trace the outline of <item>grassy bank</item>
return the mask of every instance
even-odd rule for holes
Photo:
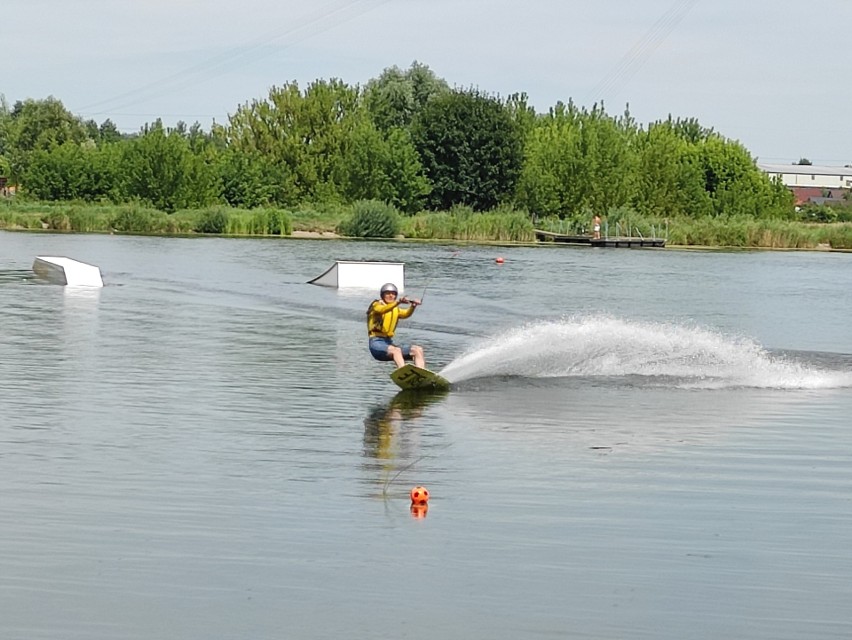
[[[616,212],[605,221],[605,232],[610,236],[628,235],[667,238],[667,246],[691,246],[745,248],[793,249],[815,249],[819,248],[852,249],[852,222],[820,223],[724,216],[718,217],[660,219]],[[538,223],[536,228],[561,233],[587,233],[588,224],[585,219],[578,221],[543,220]]]
[[[178,211],[171,214],[138,204],[116,205],[98,205],[78,203],[42,203],[0,199],[0,228],[6,229],[178,235],[211,234],[242,236],[289,236],[295,231],[338,233],[352,215],[353,207],[344,205],[305,205],[288,210],[270,208],[247,210],[224,207]],[[852,250],[852,222],[823,223],[756,219],[745,217],[684,218],[667,220],[641,217],[629,211],[613,211],[604,219],[605,231],[610,235],[637,235],[665,237],[669,246],[696,246],[745,248],[808,249],[827,248]],[[398,223],[399,234],[411,239],[452,240],[479,242],[532,242],[535,228],[570,234],[588,234],[589,216],[540,220],[533,224],[526,212],[503,208],[479,214],[465,207],[457,207],[448,212],[424,212],[411,216],[400,216]]]
[[[44,230],[78,232],[158,234],[207,234],[277,236],[290,235],[294,227],[289,212],[272,208],[247,210],[224,207],[177,211],[172,214],[138,204],[114,205],[101,205],[70,203],[40,203],[0,201],[0,228],[26,230]]]

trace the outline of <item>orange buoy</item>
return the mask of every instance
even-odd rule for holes
[[[410,492],[410,496],[412,505],[418,505],[422,506],[427,504],[429,500],[429,491],[423,486],[417,486],[412,488]]]
[[[500,256],[498,256],[495,260],[496,263],[499,264],[503,264],[504,262],[504,258]]]

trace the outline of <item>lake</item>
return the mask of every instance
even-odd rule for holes
[[[0,637],[9,640],[436,638],[511,640],[531,638],[766,639],[852,637],[852,254],[804,252],[719,252],[294,240],[59,235],[0,232]],[[407,293],[424,301],[396,336],[425,346],[427,363],[454,383],[449,394],[418,398],[396,393],[386,364],[373,361],[366,350],[365,310],[376,292],[332,289],[305,284],[339,260],[404,261]],[[76,290],[35,281],[30,267],[36,255],[62,255],[100,266],[106,285],[102,290]],[[422,484],[432,493],[428,510],[410,510],[408,492]]]

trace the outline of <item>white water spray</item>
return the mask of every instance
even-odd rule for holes
[[[634,322],[610,317],[596,316],[530,324],[515,328],[490,338],[448,364],[440,373],[453,383],[476,378],[503,376],[538,378],[567,377],[613,377],[636,376],[682,388],[720,388],[743,387],[791,389],[817,389],[852,387],[852,372],[823,370],[771,354],[752,340],[728,336],[706,329],[675,324]]]

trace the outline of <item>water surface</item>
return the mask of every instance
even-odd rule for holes
[[[852,546],[852,432],[852,256],[845,254],[658,251],[479,247],[333,241],[190,239],[0,233],[0,637],[13,639],[414,638],[846,638],[852,635]],[[426,399],[396,393],[385,366],[367,355],[363,313],[373,292],[341,292],[304,284],[338,259],[405,261],[408,292],[425,303],[399,333],[426,346],[429,363],[455,383],[451,394]],[[42,284],[29,271],[35,255],[65,255],[101,266],[107,287],[90,292]],[[406,494],[414,484],[426,485],[433,496],[427,513],[411,514]]]

